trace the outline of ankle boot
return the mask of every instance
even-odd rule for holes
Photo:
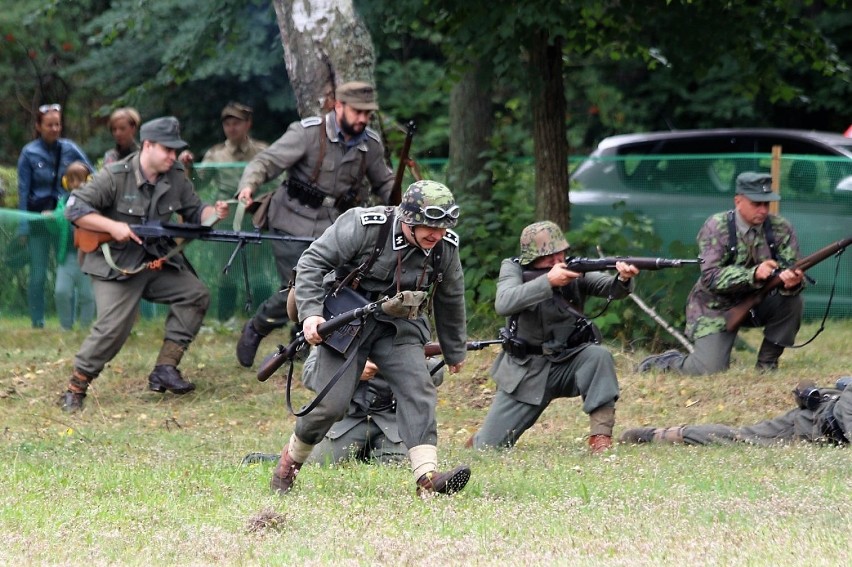
[[[768,339],[764,338],[758,352],[757,361],[755,368],[761,371],[773,371],[778,369],[778,360],[785,350],[784,347],[778,345]]]
[[[422,475],[417,481],[417,495],[422,497],[433,493],[448,494],[452,494],[460,491],[466,486],[471,474],[471,469],[466,465],[460,465],[448,472],[444,473],[436,471],[432,471]]]
[[[72,413],[82,411],[83,405],[87,390],[94,377],[90,377],[75,368],[70,379],[67,391],[62,394],[60,402],[63,412]]]
[[[278,464],[274,470],[270,484],[273,491],[280,495],[285,494],[290,491],[296,479],[296,477],[303,464],[295,461],[290,457],[289,450],[289,444],[282,451]]]

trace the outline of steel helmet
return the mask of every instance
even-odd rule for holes
[[[544,256],[567,250],[569,245],[563,234],[562,230],[553,221],[540,221],[527,226],[522,232],[520,239],[520,254],[519,261],[521,265],[527,265]]]
[[[401,221],[410,225],[421,225],[436,228],[452,228],[456,226],[460,211],[450,190],[444,185],[438,182],[429,180],[421,180],[410,185],[402,197],[399,207]]]

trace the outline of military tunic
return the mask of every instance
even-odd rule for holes
[[[852,388],[848,387],[842,391],[831,388],[819,389],[823,399],[815,410],[803,409],[794,409],[781,416],[752,425],[739,428],[718,424],[690,425],[682,428],[683,443],[694,445],[720,444],[734,442],[742,442],[760,445],[771,445],[799,441],[841,443],[847,445],[852,437]]]
[[[296,435],[303,442],[314,445],[320,442],[333,424],[344,416],[357,386],[368,357],[375,362],[390,385],[396,399],[399,434],[406,447],[436,444],[436,388],[429,374],[422,346],[431,338],[430,324],[423,312],[411,320],[381,313],[367,318],[353,348],[357,348],[357,358],[323,400],[312,412],[297,420]],[[450,230],[438,248],[427,252],[408,243],[404,237],[399,219],[395,216],[382,253],[361,281],[359,291],[372,298],[407,290],[431,290],[436,331],[447,365],[461,364],[466,354],[466,326],[463,273],[459,259],[457,236]],[[323,300],[335,280],[335,272],[347,274],[370,257],[385,218],[385,209],[381,207],[350,209],[305,251],[297,265],[296,300],[300,321],[312,316],[323,316]],[[322,389],[344,362],[342,355],[325,346],[320,346],[317,353],[315,389]],[[434,266],[439,251],[440,261]]]
[[[165,339],[186,347],[192,341],[200,328],[209,303],[209,293],[182,254],[174,255],[159,271],[145,270],[133,275],[125,275],[109,266],[102,252],[99,248],[83,257],[82,270],[92,276],[98,316],[97,320],[75,359],[75,367],[91,377],[97,376],[106,364],[118,353],[131,331],[140,299],[171,305],[165,326]],[[72,194],[65,207],[65,217],[72,222],[90,213],[98,213],[113,220],[130,224],[141,224],[148,221],[170,221],[179,214],[187,223],[200,223],[204,205],[186,176],[182,165],[178,162],[152,185],[146,181],[140,170],[138,153],[129,159],[107,166],[95,175],[92,180]],[[174,245],[156,241],[141,246],[130,240],[108,243],[114,263],[123,269],[131,269],[162,256]]]
[[[267,143],[249,137],[237,145],[227,140],[208,149],[203,158],[202,163],[238,164],[247,162],[268,147]],[[210,177],[217,188],[217,195],[223,199],[229,198],[240,189],[239,184],[243,168],[239,167],[214,169],[212,177],[209,170],[199,170],[199,177]]]
[[[337,199],[347,194],[359,181],[363,175],[382,202],[388,203],[394,179],[393,173],[384,160],[384,148],[377,133],[368,128],[353,147],[348,147],[341,133],[337,131],[335,111],[321,117],[312,117],[290,124],[287,131],[269,147],[255,156],[245,169],[238,188],[250,187],[255,191],[264,183],[287,171],[289,177],[307,183],[311,183],[317,171],[316,185],[326,196],[321,206],[315,208],[301,203],[298,199],[290,196],[286,185],[276,189],[269,207],[268,223],[272,230],[288,235],[318,237],[337,219],[341,212],[336,205]],[[286,294],[276,293],[261,305],[253,322],[255,329],[264,335],[286,323]],[[282,289],[291,281],[293,268],[308,244],[296,242],[276,242],[272,243]],[[359,186],[358,190],[363,202],[367,199]]]
[[[575,343],[572,334],[587,297],[594,296],[617,299],[627,297],[634,282],[622,283],[614,276],[601,273],[588,273],[556,291],[551,287],[545,275],[523,283],[523,269],[517,259],[504,259],[501,265],[495,304],[498,315],[517,316],[517,336],[533,347],[541,347],[543,353],[517,357],[505,352],[499,354],[490,371],[499,388],[481,429],[474,437],[474,447],[510,447],[537,419],[554,398],[583,396],[583,411],[589,414],[599,408],[613,406],[619,395],[619,387],[611,354],[603,346],[589,342]],[[573,310],[566,308],[565,299],[572,305]]]
[[[761,288],[763,283],[753,281],[755,269],[761,262],[773,258],[762,226],[749,227],[735,212],[736,251],[733,255],[728,251],[729,234],[728,211],[709,217],[697,235],[699,255],[703,260],[700,278],[693,287],[688,299],[686,311],[686,334],[695,341],[694,353],[669,360],[668,367],[683,374],[702,375],[722,371],[729,367],[730,356],[737,333],[725,332],[725,313],[730,309]],[[763,328],[768,350],[774,350],[770,342],[786,345],[793,344],[801,322],[803,303],[799,287],[794,290],[781,289],[768,295],[754,310],[757,319],[747,319],[742,326]],[[799,258],[799,247],[795,230],[789,222],[781,217],[770,214],[769,220],[776,244],[777,261],[781,268],[791,267]]]

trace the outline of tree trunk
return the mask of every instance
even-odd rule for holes
[[[476,195],[482,199],[490,199],[493,179],[491,171],[486,169],[488,157],[485,153],[489,148],[489,142],[493,128],[493,118],[491,108],[491,75],[478,61],[465,72],[458,83],[454,85],[451,91],[449,113],[450,123],[449,162],[447,176],[449,186],[455,191]]]
[[[550,42],[546,31],[542,30],[532,38],[529,53],[530,102],[532,110],[535,170],[536,206],[536,220],[552,220],[565,230],[570,229],[570,216],[568,196],[569,181],[568,158],[568,143],[565,123],[567,107],[562,72],[562,38],[555,38]]]
[[[375,84],[374,77],[375,56],[371,36],[363,21],[355,9],[352,0],[272,0],[275,10],[284,50],[284,58],[289,80],[296,97],[299,115],[303,117],[316,115],[328,110],[336,86],[349,81],[358,80]]]

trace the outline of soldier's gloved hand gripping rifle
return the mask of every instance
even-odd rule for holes
[[[286,362],[290,362],[286,387],[286,401],[288,409],[296,418],[307,414],[314,409],[336,383],[354,359],[357,351],[357,344],[351,353],[347,355],[346,360],[327,384],[317,395],[314,400],[305,406],[298,412],[294,411],[291,404],[291,389],[295,357],[302,350],[310,346],[301,331],[288,346],[279,345],[276,351],[264,359],[257,372],[257,379],[263,383],[279,368]],[[319,325],[317,331],[323,338],[327,338],[336,331],[359,319],[363,319],[380,309],[381,305],[394,297],[386,296],[376,301],[339,314]]]

